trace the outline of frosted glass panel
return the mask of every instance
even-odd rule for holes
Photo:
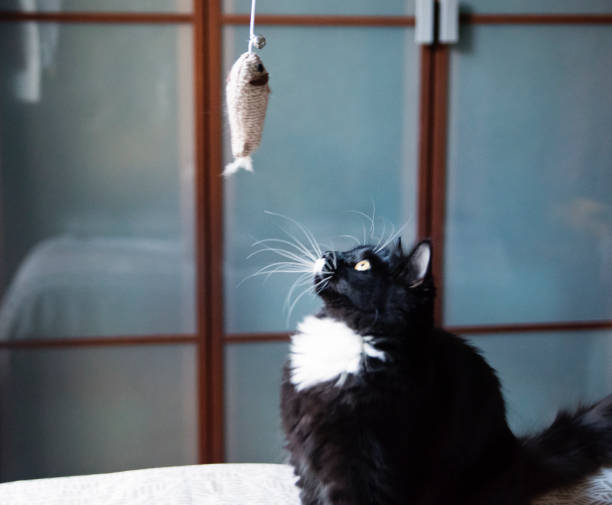
[[[192,28],[171,26],[41,24],[3,24],[0,30],[0,176],[2,180],[0,195],[1,230],[0,293],[4,295],[0,309],[0,340],[161,333],[187,333],[194,332],[193,187]]]
[[[543,428],[552,422],[558,409],[573,409],[582,404],[594,403],[612,392],[612,331],[586,331],[582,332],[538,333],[482,336],[468,338],[483,351],[485,357],[499,374],[507,404],[510,425],[517,435]]]
[[[448,186],[445,267],[445,323],[452,325],[489,323],[612,319],[612,172],[609,167],[612,156],[612,103],[608,96],[612,85],[612,30],[605,26],[470,27],[459,46],[451,52],[448,157]]]
[[[118,471],[138,468],[197,463],[197,436],[195,352],[192,345],[169,346],[0,351],[1,431],[0,474],[3,481],[46,477]]]
[[[584,13],[590,14],[599,13],[608,13],[612,12],[612,3],[608,0],[502,0],[466,0],[461,2],[461,7],[462,11],[481,13]]]
[[[254,156],[255,174],[241,173],[225,181],[225,260],[226,328],[228,332],[278,331],[293,327],[297,319],[318,305],[315,300],[307,299],[298,305],[287,326],[283,303],[294,277],[272,278],[266,283],[255,279],[239,284],[242,279],[273,260],[272,256],[257,256],[247,261],[253,242],[259,239],[284,236],[278,225],[286,225],[294,234],[299,231],[281,219],[264,214],[264,209],[281,213],[303,222],[327,247],[349,247],[352,242],[337,240],[341,234],[352,234],[361,241],[364,220],[349,211],[356,210],[371,213],[374,202],[377,216],[386,218],[387,228],[379,220],[376,232],[389,232],[391,227],[406,224],[404,237],[407,242],[413,241],[416,227],[416,187],[419,48],[413,42],[413,29],[315,28],[270,28],[265,31],[269,44],[260,54],[270,74],[271,94],[261,148]],[[225,31],[225,72],[244,49],[249,31],[245,28],[230,28]],[[226,136],[226,162],[230,159]]]
[[[476,336],[467,339],[482,350],[486,359],[498,371],[506,400],[510,425],[517,435],[543,428],[553,420],[557,411],[562,408],[573,409],[581,403],[595,402],[612,392],[612,331],[586,331],[582,332],[537,333]],[[279,398],[281,370],[288,352],[288,343],[249,343],[226,345],[226,380],[225,384],[226,406],[226,460],[233,462],[284,462],[283,437],[280,427]]]
[[[279,396],[282,370],[288,351],[288,343],[268,343],[231,344],[225,346],[225,416],[226,422],[225,445],[227,462],[262,462],[283,463],[285,459],[279,409],[280,403]]]
[[[36,11],[43,12],[70,11],[96,11],[119,12],[189,12],[192,8],[192,0],[41,0],[35,1],[13,0],[0,0],[0,10]]]
[[[257,3],[257,14],[315,14],[364,15],[409,15],[414,13],[415,5],[415,0],[387,0],[383,1],[361,0],[266,0]],[[225,13],[250,13],[251,0],[223,0],[223,7]]]

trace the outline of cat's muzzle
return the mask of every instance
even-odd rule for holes
[[[315,281],[323,278],[324,277],[329,277],[335,273],[336,261],[335,257],[333,253],[328,251],[323,254],[322,257],[316,260],[313,266],[313,272],[315,276]]]

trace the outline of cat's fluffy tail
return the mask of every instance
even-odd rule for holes
[[[527,487],[529,496],[534,497],[549,491],[574,484],[605,466],[612,466],[612,394],[594,405],[582,408],[573,413],[561,412],[549,428],[536,435],[522,439],[521,462],[523,480]]]

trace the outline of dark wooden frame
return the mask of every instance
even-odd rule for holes
[[[194,11],[187,14],[159,13],[77,12],[0,12],[0,22],[36,22],[114,24],[189,24],[193,30],[194,105],[195,175],[194,187],[196,207],[195,228],[197,329],[195,334],[33,339],[0,343],[0,349],[68,348],[191,344],[196,348],[197,370],[198,430],[198,462],[203,463],[218,462],[223,459],[223,410],[222,399],[223,363],[221,326],[223,310],[220,297],[209,294],[221,292],[221,241],[216,238],[221,234],[219,215],[221,207],[221,184],[216,167],[220,162],[220,135],[221,129],[220,95],[218,79],[220,64],[220,30],[218,2],[212,1],[194,0]]]
[[[200,417],[206,415],[206,429],[209,442],[202,458],[205,462],[222,462],[224,458],[224,365],[223,338],[224,327],[223,288],[223,190],[221,174],[222,170],[222,99],[221,54],[221,0],[207,0],[206,5],[206,36],[204,40],[206,52],[206,91],[207,99],[204,113],[206,124],[206,132],[205,136],[207,157],[204,169],[206,176],[206,215],[207,235],[202,244],[207,248],[208,258],[202,277],[206,280],[207,301],[200,306],[200,317],[205,319],[207,324],[206,338],[207,340],[208,360],[200,365],[205,367],[203,373],[204,383],[200,383],[200,390],[206,388],[208,392],[208,400],[200,410]]]
[[[198,376],[197,380],[198,412],[199,463],[223,462],[224,444],[223,363],[224,345],[258,342],[285,342],[290,336],[285,333],[225,334],[223,326],[223,187],[220,175],[222,162],[222,93],[221,32],[224,25],[248,25],[248,16],[244,14],[222,14],[220,0],[194,0],[193,13],[44,12],[40,13],[0,12],[0,22],[23,22],[159,24],[190,24],[193,29],[194,52],[195,134],[196,257],[197,275],[197,330],[195,335],[162,335],[37,339],[0,343],[0,349],[33,349],[55,347],[70,347],[191,344],[197,348]],[[447,106],[449,50],[446,46],[436,44],[421,48],[420,100],[418,153],[419,163],[418,237],[432,237],[435,244],[434,273],[439,278],[443,276],[444,223],[445,219]],[[353,26],[386,27],[413,27],[416,19],[410,16],[259,15],[257,19],[259,25],[348,27]],[[612,24],[612,15],[520,14],[462,14],[461,22],[467,24]],[[559,331],[592,331],[612,328],[612,321],[549,322],[449,327],[451,331],[464,334],[490,334]],[[441,325],[443,296],[441,292],[436,310],[436,322]]]
[[[349,15],[276,15],[262,14],[257,16],[257,25],[305,26],[366,26],[370,27],[383,26],[389,27],[392,26],[415,26],[415,16],[361,16],[357,15],[353,16]],[[225,14],[221,17],[224,25],[248,25],[250,19],[249,15],[243,14]]]
[[[575,321],[543,323],[526,323],[506,324],[463,326],[448,326],[444,329],[453,333],[464,335],[483,335],[529,333],[556,332],[565,331],[591,331],[612,329],[612,321],[606,320],[600,321]],[[227,334],[224,338],[225,343],[230,344],[236,344],[258,342],[288,342],[291,334],[280,332],[278,333],[249,333]]]

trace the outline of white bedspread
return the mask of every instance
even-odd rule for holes
[[[300,502],[291,467],[283,465],[261,464],[224,464],[158,468],[107,474],[14,482],[0,485],[0,504],[5,505],[252,505],[258,504],[275,505],[296,505]]]
[[[0,484],[0,504],[5,505],[299,505],[299,499],[292,468],[285,465],[261,464],[224,464],[158,468],[107,474],[26,481]],[[612,505],[612,469],[609,469],[583,485],[573,490],[555,494],[538,501],[537,505]]]

